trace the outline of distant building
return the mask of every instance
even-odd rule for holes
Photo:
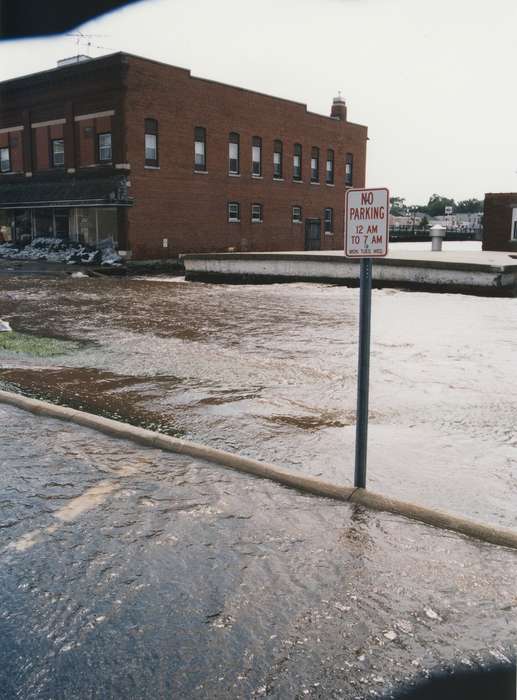
[[[15,240],[27,241],[39,235],[74,239],[94,245],[110,240],[134,259],[156,259],[189,252],[223,251],[229,249],[257,251],[343,248],[344,191],[351,186],[365,186],[367,127],[348,122],[345,100],[334,98],[330,117],[308,112],[306,105],[191,76],[190,71],[124,53],[118,53],[95,59],[64,59],[57,68],[0,83],[0,226]]]
[[[513,251],[517,253],[517,193],[489,193],[485,195],[483,222],[483,250]]]

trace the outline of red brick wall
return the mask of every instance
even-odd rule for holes
[[[32,129],[34,146],[33,151],[35,158],[33,164],[33,168],[35,171],[48,169],[50,167],[49,158],[49,126],[43,126]]]
[[[22,132],[18,131],[9,133],[9,139],[11,162],[11,170],[14,172],[23,172],[23,151]]]
[[[350,152],[354,154],[354,186],[364,186],[367,128],[307,112],[303,105],[196,78],[191,78],[188,71],[129,56],[128,90],[126,118],[129,162],[131,166],[131,192],[137,203],[128,213],[129,227],[129,245],[135,258],[158,258],[186,252],[222,251],[231,246],[256,251],[287,250],[304,250],[304,225],[291,223],[292,205],[302,205],[304,218],[320,218],[322,223],[322,248],[339,249],[343,248],[344,186],[345,153]],[[144,161],[144,121],[146,117],[157,118],[159,126],[159,170],[146,169]],[[194,126],[206,127],[207,133],[207,174],[194,173]],[[233,130],[240,134],[240,177],[228,176],[228,135]],[[251,140],[254,135],[262,137],[262,179],[251,178]],[[273,181],[273,142],[276,138],[283,141],[283,182]],[[292,182],[293,143],[301,143],[303,147],[302,183]],[[320,148],[320,185],[309,183],[311,149],[314,145]],[[335,187],[325,185],[325,162],[328,147],[335,152]],[[325,236],[323,232],[324,207],[334,208],[334,236]],[[241,208],[241,223],[227,222],[227,201],[239,201]],[[263,204],[263,224],[251,223],[251,206],[254,202]],[[169,238],[169,249],[162,248],[163,238]]]
[[[21,172],[23,169],[23,153],[22,132],[18,131],[14,131],[10,132],[7,132],[0,134],[0,147],[3,148],[9,147],[10,161],[11,172]]]
[[[484,230],[483,241],[483,250],[517,251],[517,241],[510,241],[511,231],[512,209],[517,207],[517,193],[489,193],[485,195],[483,223]]]
[[[89,123],[95,127],[95,123],[86,121],[74,122],[74,115],[87,114],[115,110],[117,116],[115,120],[118,129],[124,128],[120,116],[122,112],[125,89],[124,75],[126,68],[125,58],[121,53],[111,56],[0,83],[0,128],[23,124],[25,129],[19,143],[26,142],[26,163],[24,169],[38,171],[43,178],[44,171],[49,169],[50,138],[59,138],[63,135],[65,142],[65,156],[67,167],[89,166],[95,162],[95,128],[93,135],[85,146],[81,137],[82,127]],[[126,162],[126,155],[123,151],[124,138],[119,134],[113,132],[114,150],[114,162]],[[59,132],[55,126],[31,129],[29,124],[64,118],[68,121],[64,129],[59,125]],[[103,130],[115,129],[109,116],[101,122]],[[10,176],[1,176],[1,180]]]
[[[78,167],[86,167],[95,163],[95,148],[96,142],[95,123],[95,119],[89,119],[76,122],[76,143],[78,143],[78,156],[77,161]]]

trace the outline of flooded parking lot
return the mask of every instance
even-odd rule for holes
[[[61,354],[0,351],[2,385],[168,432],[343,483],[352,483],[354,455],[358,292],[349,288],[304,284],[238,287],[186,283],[180,278],[99,278],[3,277],[0,295],[1,312],[21,334],[64,340]],[[368,485],[376,491],[510,527],[517,527],[517,439],[515,431],[517,412],[517,386],[514,381],[517,347],[517,300],[454,295],[411,293],[394,290],[373,291],[371,382]]]
[[[1,593],[0,684],[4,698],[261,698],[367,698],[388,694],[401,682],[423,677],[435,668],[468,668],[509,659],[517,621],[516,552],[472,541],[395,516],[301,494],[274,484],[189,458],[142,447],[60,421],[35,416],[8,406],[0,406],[3,444],[0,475],[0,587]]]

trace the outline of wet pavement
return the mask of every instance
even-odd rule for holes
[[[2,698],[305,698],[372,698],[391,691],[397,683],[455,664],[466,668],[507,658],[514,640],[517,620],[517,553],[469,540],[398,517],[310,496],[193,459],[142,447],[63,422],[0,405],[0,423],[2,427],[0,537],[0,685]]]
[[[0,351],[0,385],[22,391],[233,451],[350,485],[353,472],[357,336],[357,290],[316,284],[245,286],[189,284],[181,278],[58,278],[46,277],[2,277],[0,292],[0,313],[19,332],[65,340],[62,354],[36,354]],[[394,290],[373,290],[373,303],[368,485],[378,492],[508,527],[517,528],[517,385],[514,378],[517,348],[517,299],[493,299],[459,295],[411,293]]]

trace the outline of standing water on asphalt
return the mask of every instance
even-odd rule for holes
[[[358,290],[341,287],[310,284],[240,286],[187,283],[177,278],[2,278],[0,312],[20,334],[57,339],[63,347],[60,353],[0,351],[2,386],[150,427],[349,485],[353,478],[356,387]],[[371,490],[489,522],[517,528],[517,385],[514,380],[517,354],[517,299],[483,298],[473,296],[373,290],[368,485]]]

